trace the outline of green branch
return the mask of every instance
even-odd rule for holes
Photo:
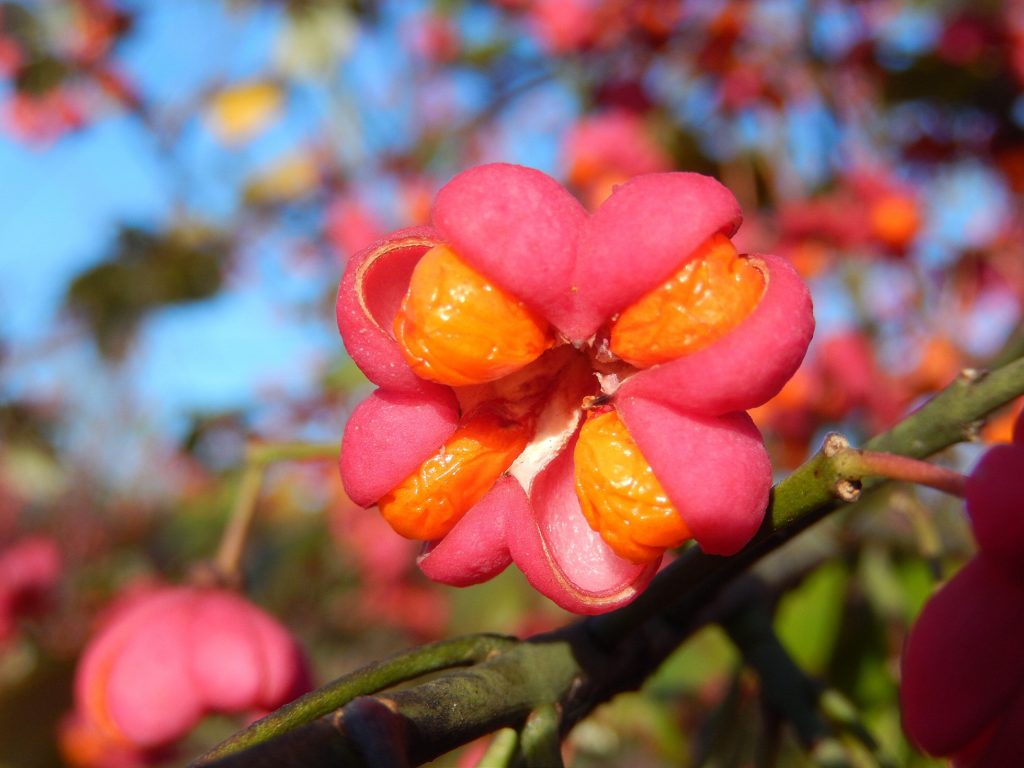
[[[479,663],[494,655],[510,648],[517,642],[514,638],[495,635],[474,635],[431,644],[380,662],[376,662],[353,673],[342,677],[288,704],[254,723],[207,754],[206,759],[211,760],[235,753],[278,736],[327,714],[346,705],[358,697],[376,693],[436,671]]]
[[[837,508],[847,505],[849,479],[833,462],[840,447],[833,442],[777,485],[762,528],[745,549],[731,558],[707,556],[692,547],[656,577],[648,589],[631,604],[612,613],[583,620],[555,632],[519,642],[470,667],[450,670],[433,680],[389,694],[357,699],[330,714],[266,740],[248,735],[258,724],[232,739],[231,745],[254,744],[243,752],[220,748],[194,763],[195,767],[290,766],[380,765],[391,757],[374,753],[375,738],[365,735],[386,733],[392,750],[398,750],[413,764],[428,761],[460,745],[503,727],[521,728],[532,712],[545,705],[561,706],[561,734],[616,693],[638,687],[687,636],[702,625],[729,616],[731,583],[757,560],[780,547]],[[976,434],[981,418],[1024,392],[1024,358],[989,373],[965,375],[895,427],[870,441],[866,449],[922,458]],[[376,667],[345,677],[353,685]]]

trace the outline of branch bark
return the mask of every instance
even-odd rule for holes
[[[289,729],[267,727],[280,717],[276,712],[192,764],[196,768],[228,768],[234,766],[379,766],[423,763],[503,726],[521,729],[532,712],[549,705],[561,708],[560,733],[564,733],[601,703],[620,692],[637,688],[686,637],[703,625],[726,618],[744,592],[746,580],[738,579],[750,566],[838,508],[846,505],[838,490],[851,480],[834,462],[835,450],[819,452],[775,487],[762,529],[744,550],[730,558],[707,556],[692,547],[663,571],[636,601],[613,613],[592,617],[550,633],[518,642],[464,668],[453,669],[430,681],[390,693],[360,697],[326,715]],[[1024,393],[1024,357],[989,373],[968,372],[892,429],[870,440],[864,448],[921,458],[975,435],[984,415]],[[245,734],[260,729],[269,740],[245,738]],[[359,680],[366,672],[358,672],[344,679]]]

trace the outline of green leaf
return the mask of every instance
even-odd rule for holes
[[[816,570],[796,589],[787,594],[780,602],[775,619],[775,628],[781,642],[799,666],[813,674],[819,674],[824,670],[836,641],[848,579],[845,567],[839,563],[830,562]]]
[[[91,331],[102,354],[110,359],[122,355],[138,323],[147,312],[165,306],[208,298],[218,291],[222,282],[221,268],[223,245],[216,237],[188,232],[177,232],[155,235],[136,228],[126,227],[120,232],[112,258],[93,267],[78,276],[67,289],[65,306],[83,320]]]

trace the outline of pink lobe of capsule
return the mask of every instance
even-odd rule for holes
[[[645,565],[636,565],[619,557],[586,522],[575,491],[572,442],[535,479],[529,497],[531,509],[519,507],[512,511],[507,522],[510,549],[514,561],[534,588],[568,611],[584,614],[603,613],[631,602],[646,586],[657,570],[660,559]]]
[[[528,504],[525,494],[517,481],[509,476],[502,476],[478,503],[474,505],[445,537],[427,545],[418,562],[420,569],[432,580],[453,586],[467,586],[488,580],[504,570],[512,562],[506,539],[506,520],[511,508]]]
[[[394,337],[392,324],[408,286],[413,269],[423,254],[439,242],[437,233],[429,227],[416,227],[399,231],[368,246],[349,260],[340,285],[336,306],[337,323],[348,354],[373,384],[395,391],[418,392],[434,389],[438,386],[420,379],[408,365]]]
[[[577,311],[569,332],[571,338],[581,340],[590,336],[615,313],[627,307],[682,267],[704,242],[718,232],[731,237],[740,226],[742,215],[734,196],[715,179],[693,173],[664,173],[638,176],[618,187],[590,218],[583,231],[573,276],[573,285],[577,292]]]
[[[757,255],[768,269],[766,290],[760,302],[741,323],[710,345],[672,361],[638,373],[624,383],[620,391],[622,396],[635,396],[679,406],[689,412],[713,415],[745,410],[762,404],[776,395],[799,367],[813,334],[814,322],[810,296],[806,286],[789,264],[777,256]]]
[[[984,555],[998,559],[1007,567],[1013,569],[1024,578],[1024,507],[1019,483],[1024,475],[1024,444],[1014,443],[994,446],[982,458],[967,478],[965,491],[966,507],[979,548]]]
[[[225,590],[194,587],[159,587],[136,595],[114,611],[85,650],[75,678],[76,711],[112,740],[141,749],[158,747],[182,738],[207,712],[242,713],[277,708],[309,687],[308,671],[298,646],[283,627],[245,599]]]
[[[383,389],[374,392],[358,406],[349,418],[344,431],[340,460],[341,478],[347,494],[358,505],[371,506],[416,471],[425,460],[439,450],[456,429],[459,417],[458,405],[451,388],[439,387],[415,395]]]
[[[767,505],[772,481],[771,464],[759,431],[746,413],[738,412],[712,417],[682,413],[663,404],[627,396],[617,401],[617,411],[672,502],[703,551],[709,554],[730,555],[740,550],[753,536],[761,525]]]
[[[438,232],[460,257],[486,277],[536,310],[562,331],[568,333],[574,322],[572,310],[572,279],[578,241],[588,215],[581,204],[556,181],[540,171],[515,165],[499,163],[479,166],[459,174],[439,191],[433,207],[432,220]]]

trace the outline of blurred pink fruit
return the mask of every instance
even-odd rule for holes
[[[142,751],[170,744],[184,735],[207,713],[229,713],[247,716],[277,708],[309,688],[309,678],[303,654],[287,630],[268,614],[235,593],[221,589],[185,586],[152,588],[130,596],[114,608],[85,649],[75,679],[76,714],[85,729],[93,729],[111,743]]]

